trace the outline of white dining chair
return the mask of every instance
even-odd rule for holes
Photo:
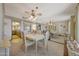
[[[25,53],[27,53],[28,47],[33,45],[35,42],[31,40],[27,39],[29,38],[24,37],[25,49]]]
[[[69,56],[79,56],[79,52],[77,52],[73,44],[69,41],[67,41],[67,45],[68,53]]]
[[[75,51],[77,50],[72,50],[68,44],[67,45],[68,51],[68,55],[71,56],[79,56],[79,52]]]
[[[45,35],[44,44],[46,50],[48,51],[48,43],[49,35],[49,31],[47,31]]]

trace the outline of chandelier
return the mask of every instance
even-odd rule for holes
[[[51,19],[48,23],[49,27],[51,25],[53,25],[53,23]]]
[[[36,5],[35,9],[33,9],[30,11],[25,11],[25,14],[28,15],[22,18],[30,20],[35,21],[38,17],[39,16],[43,15],[39,12],[38,11],[38,7]]]

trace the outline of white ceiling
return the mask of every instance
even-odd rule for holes
[[[13,16],[19,18],[23,19],[22,18],[24,15],[25,17],[25,11],[28,10],[28,11],[32,9],[37,6],[39,7],[39,12],[43,13],[41,14],[43,15],[39,17],[37,21],[38,22],[42,22],[43,23],[47,22],[51,19],[54,21],[58,21],[69,20],[71,15],[74,15],[75,11],[75,8],[77,4],[73,3],[9,3],[7,4],[6,2],[5,7],[5,14],[9,16]]]

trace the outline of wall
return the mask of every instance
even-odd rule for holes
[[[55,23],[56,27],[56,32],[61,34],[66,33],[68,28],[67,27],[67,21],[60,21],[62,22],[57,22]]]
[[[77,10],[77,16],[76,14],[77,18],[77,25],[76,29],[77,33],[76,31],[77,37],[76,35],[78,43],[79,41],[79,5],[78,3]]]
[[[6,38],[10,40],[11,38],[11,37],[12,31],[11,33],[12,29],[11,31],[12,27],[11,29],[12,24],[11,23],[11,19],[7,18],[5,18],[4,21],[4,40]]]
[[[41,31],[42,31],[46,30],[46,26],[45,25],[41,25]]]
[[[0,56],[4,56],[5,54],[5,49],[1,47],[3,42],[2,43],[3,39],[3,4],[0,3]]]
[[[2,26],[3,28],[3,15],[2,4],[0,2],[0,40],[2,40],[2,37],[3,33],[2,35],[3,30]]]
[[[24,23],[25,22],[21,21],[21,30],[23,33],[24,29]]]
[[[76,20],[75,16],[71,16],[70,25],[70,34],[73,40],[75,40],[75,24],[76,26],[75,20]]]
[[[78,34],[77,29],[77,19],[78,7],[76,7],[76,14],[75,12],[76,19],[75,30],[75,38],[77,41],[78,37],[77,32]]]

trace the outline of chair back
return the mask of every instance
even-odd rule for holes
[[[45,35],[45,41],[44,39],[45,43],[45,46],[47,46],[49,37],[49,31],[47,31]]]
[[[49,38],[49,31],[47,31],[46,34],[46,40],[50,39]]]
[[[73,44],[69,41],[67,41],[67,45],[68,53],[69,56],[79,56],[79,52],[77,52]]]

